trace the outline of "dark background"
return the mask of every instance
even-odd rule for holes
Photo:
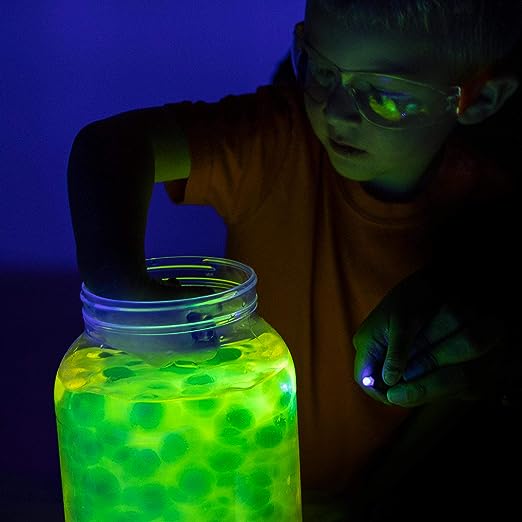
[[[74,135],[88,122],[126,110],[182,100],[216,100],[225,95],[245,93],[270,82],[280,60],[286,56],[291,40],[293,24],[303,18],[304,0],[108,0],[20,0],[0,3],[0,122],[0,283],[3,357],[1,385],[4,395],[1,430],[3,444],[0,466],[0,521],[62,521],[60,478],[53,404],[54,377],[63,354],[83,329],[74,243],[66,192],[66,164]],[[149,217],[146,248],[147,256],[182,255],[222,255],[227,231],[213,209],[202,207],[175,207],[168,201],[162,185],[156,185]]]

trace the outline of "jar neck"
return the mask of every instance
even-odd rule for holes
[[[176,278],[182,286],[195,286],[208,288],[210,293],[191,298],[154,301],[134,301],[109,299],[93,294],[83,283],[81,291],[81,299],[83,303],[83,315],[86,333],[92,338],[109,345],[117,338],[121,344],[132,338],[140,338],[142,343],[155,344],[160,337],[190,334],[193,339],[212,337],[208,333],[249,317],[256,310],[257,304],[256,282],[257,278],[253,269],[237,261],[221,258],[174,256],[175,257],[151,258],[146,260],[149,276],[154,279],[161,280]]]

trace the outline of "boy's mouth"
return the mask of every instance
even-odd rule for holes
[[[333,151],[341,155],[348,156],[360,156],[368,153],[363,150],[347,144],[345,143],[341,143],[332,139],[333,138],[328,138],[328,142]]]

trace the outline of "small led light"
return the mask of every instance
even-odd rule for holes
[[[365,376],[362,380],[362,384],[367,387],[372,386],[373,386],[374,382],[375,382],[373,377],[369,376]]]

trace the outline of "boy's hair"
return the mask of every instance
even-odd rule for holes
[[[493,73],[509,72],[518,74],[520,58],[515,50],[522,34],[522,0],[326,0],[307,0],[306,15],[308,20],[311,8],[318,8],[333,15],[346,25],[347,30],[368,31],[387,31],[427,35],[433,42],[438,56],[445,52],[453,81],[460,82],[465,81],[489,65],[493,66]]]

